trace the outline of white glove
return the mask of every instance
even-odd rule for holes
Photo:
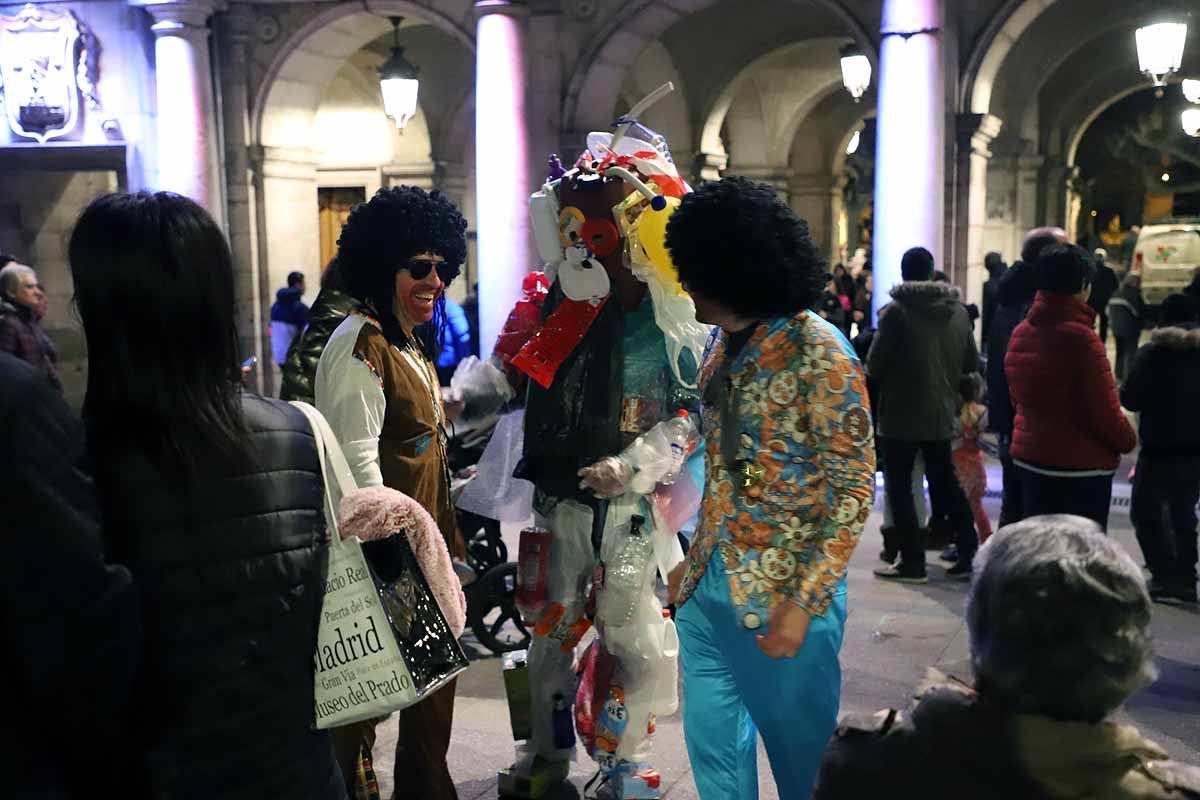
[[[617,497],[625,493],[633,475],[633,471],[629,464],[614,455],[601,459],[593,464],[580,470],[577,475],[581,478],[579,489],[591,489],[599,498],[606,499]]]

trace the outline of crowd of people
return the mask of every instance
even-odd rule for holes
[[[1151,598],[1196,602],[1196,503],[1200,495],[1200,308],[1187,295],[1163,303],[1158,327],[1115,378],[1088,303],[1098,277],[1094,257],[1047,228],[1028,234],[1019,261],[989,259],[982,314],[983,353],[976,346],[974,315],[923,248],[907,250],[900,264],[902,278],[873,326],[871,269],[828,271],[806,225],[768,186],[726,177],[684,195],[666,228],[665,244],[697,322],[714,328],[703,362],[693,365],[704,464],[699,520],[685,561],[663,574],[677,620],[685,711],[682,724],[696,784],[704,800],[757,797],[756,731],[763,739],[781,798],[858,798],[890,791],[901,796],[960,797],[963,785],[984,797],[1200,797],[1200,773],[1108,718],[1154,671],[1149,633]],[[77,307],[90,359],[86,403],[78,421],[61,398],[53,349],[37,321],[46,314],[35,272],[12,259],[0,269],[0,499],[15,543],[2,569],[7,650],[1,668],[26,734],[4,750],[9,784],[17,797],[368,798],[377,719],[323,731],[313,729],[314,654],[330,547],[320,443],[297,407],[244,389],[233,300],[234,268],[226,239],[211,217],[191,200],[169,193],[114,193],[93,200],[76,223],[68,249]],[[449,491],[447,427],[476,400],[445,392],[436,367],[452,331],[455,349],[468,340],[459,324],[446,324],[445,289],[457,278],[467,253],[463,215],[440,193],[394,186],[354,210],[311,309],[302,309],[303,274],[281,291],[271,321],[278,324],[284,397],[314,403],[334,432],[357,485],[402,491],[426,510],[451,555],[465,553]],[[881,580],[927,582],[923,476],[929,480],[931,518],[946,520],[950,579],[970,581],[968,618],[974,683],[934,676],[911,716],[894,712],[838,723],[841,674],[838,659],[848,609],[846,569],[872,509],[877,466],[882,467],[885,505]],[[396,798],[457,797],[446,755],[453,739],[454,681],[400,712],[396,747]],[[1132,516],[1152,579],[1105,535],[1113,472],[1139,441],[1120,404],[1139,415],[1140,443]],[[635,475],[614,452],[566,477],[579,494],[617,503]],[[986,483],[981,438],[987,429],[999,436],[1004,488],[997,533],[981,504]],[[366,543],[366,562],[386,582],[402,568],[396,538]],[[1125,334],[1116,318],[1134,304],[1130,278],[1106,305],[1118,343]],[[565,301],[557,282],[548,304]]]

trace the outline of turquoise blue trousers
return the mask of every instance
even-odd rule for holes
[[[761,733],[781,800],[809,800],[822,754],[835,728],[839,705],[841,674],[838,659],[846,615],[846,590],[844,578],[824,616],[812,620],[802,649],[791,659],[771,659],[759,649],[755,636],[767,630],[749,631],[740,624],[732,609],[727,578],[719,553],[715,553],[694,593],[678,611],[676,619],[680,639],[683,680],[683,723],[690,763],[701,800],[756,800],[758,793],[756,738]]]

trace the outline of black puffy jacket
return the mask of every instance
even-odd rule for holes
[[[126,568],[105,564],[99,509],[94,486],[86,473],[79,469],[84,442],[82,430],[60,394],[30,364],[0,352],[0,503],[5,548],[0,564],[0,682],[6,691],[6,745],[0,749],[0,766],[7,797],[40,800],[119,796],[123,781],[119,764],[140,642],[137,594]]]
[[[345,793],[328,732],[311,730],[314,717],[314,660],[328,546],[323,511],[323,485],[315,442],[305,416],[285,403],[245,394],[241,403],[251,435],[251,464],[238,468],[202,456],[194,482],[160,471],[139,450],[108,449],[95,464],[113,556],[130,568],[141,590],[145,635],[138,684],[130,776],[141,796],[179,800],[221,798],[344,799]]]
[[[1122,406],[1139,413],[1139,431],[1143,456],[1200,456],[1200,328],[1194,324],[1158,328],[1152,332],[1150,342],[1139,350],[1120,392]]]
[[[349,313],[358,306],[357,301],[341,291],[330,288],[323,288],[309,311],[307,326],[290,346],[282,371],[281,399],[297,400],[315,404],[314,382],[317,366],[324,349],[333,332]]]
[[[995,308],[988,331],[986,377],[988,414],[988,426],[992,431],[1011,436],[1014,427],[1015,415],[1005,368],[1005,358],[1013,332],[1027,314],[1032,304],[1036,291],[1036,282],[1032,266],[1018,260],[1004,274],[997,283]]]

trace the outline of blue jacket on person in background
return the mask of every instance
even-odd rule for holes
[[[273,356],[276,364],[282,365],[286,362],[287,353],[293,340],[302,332],[307,323],[309,308],[301,301],[302,293],[299,288],[285,287],[277,291],[276,300],[271,309],[271,332]]]
[[[451,375],[458,363],[471,354],[471,331],[466,314],[462,306],[447,297],[445,301],[445,313],[442,348],[437,360],[438,371],[449,370]]]

